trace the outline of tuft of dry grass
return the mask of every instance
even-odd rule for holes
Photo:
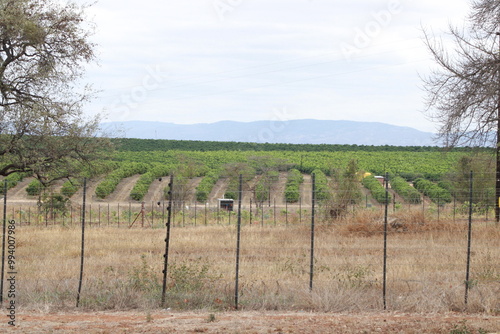
[[[459,232],[463,232],[467,230],[467,224],[465,220],[455,220],[449,215],[438,220],[427,211],[413,208],[409,210],[401,210],[390,212],[387,219],[389,234],[405,232],[408,233],[434,232],[447,232],[452,233]],[[346,234],[353,234],[365,236],[372,236],[384,233],[385,213],[380,210],[361,210],[352,215],[329,221],[329,223],[337,227],[339,232]]]

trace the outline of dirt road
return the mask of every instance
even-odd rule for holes
[[[138,310],[122,312],[65,312],[49,313],[37,312],[33,313],[23,312],[17,316],[15,327],[8,326],[6,319],[0,326],[0,332],[27,333],[145,333],[307,333],[449,333],[453,330],[462,330],[458,333],[479,333],[479,328],[486,333],[495,333],[500,331],[500,318],[486,315],[473,315],[460,313],[432,314],[374,313],[350,314],[295,312],[277,312],[237,311],[220,313],[207,311],[191,312],[173,312],[165,310],[150,311]]]

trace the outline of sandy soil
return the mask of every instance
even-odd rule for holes
[[[130,193],[134,186],[141,176],[142,175],[134,175],[134,176],[122,179],[121,181],[116,188],[116,190],[107,197],[106,200],[110,202],[125,202],[130,201]]]
[[[200,177],[195,177],[189,181],[188,186],[187,184],[189,191],[188,198],[185,200],[189,203],[194,203],[196,198],[196,188],[202,180],[204,178]]]
[[[278,182],[273,185],[272,193],[271,197],[275,200],[277,206],[284,206],[285,204],[285,190],[288,173],[286,172],[280,172]]]
[[[164,189],[169,186],[168,185],[170,178],[167,176],[163,176],[165,177],[161,177],[162,181],[155,179],[152,183],[149,189],[147,194],[145,196],[143,201],[146,203],[150,203],[155,202],[155,203],[162,200],[164,195]]]
[[[303,206],[310,206],[312,202],[312,180],[311,175],[303,175],[304,180],[300,187],[300,192],[301,192],[300,196],[301,200]]]
[[[35,178],[25,178],[24,180],[20,182],[14,187],[9,190],[8,191],[8,199],[25,199],[28,197],[26,193],[26,189],[29,184]]]
[[[103,200],[102,199],[98,199],[96,195],[95,196],[95,191],[100,182],[105,178],[101,177],[93,180],[87,180],[86,198],[87,202],[103,202]],[[76,193],[71,197],[71,202],[75,204],[80,204],[82,203],[83,195],[83,187],[80,187]]]
[[[228,185],[228,180],[226,179],[219,179],[214,186],[211,193],[210,194],[207,202],[211,204],[215,204],[217,203],[217,199],[223,198],[224,192]]]
[[[449,333],[453,330],[463,330],[458,333],[478,333],[480,328],[486,333],[495,333],[500,331],[500,317],[456,313],[442,314],[418,314],[382,313],[349,314],[294,312],[237,312],[212,313],[208,311],[192,312],[173,312],[165,310],[145,311],[138,310],[121,312],[59,312],[55,313],[25,312],[16,315],[16,327],[9,326],[4,317],[4,323],[0,324],[0,332],[25,333],[154,333],[348,333]]]

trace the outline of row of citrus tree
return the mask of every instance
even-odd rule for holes
[[[303,180],[304,169],[316,175],[316,199],[321,200],[328,198],[329,189],[327,177],[334,178],[333,174],[338,166],[345,166],[344,160],[350,157],[360,157],[344,152],[303,152],[298,161],[295,152],[144,152],[121,152],[109,162],[101,162],[101,180],[96,189],[96,196],[103,199],[113,193],[122,179],[139,174],[141,175],[131,193],[131,199],[141,201],[150,188],[152,182],[161,177],[172,174],[182,178],[203,177],[196,190],[196,199],[201,202],[206,201],[214,186],[221,177],[227,178],[229,182],[225,196],[229,198],[237,198],[237,175],[245,174],[245,181],[257,179],[252,189],[258,201],[269,200],[270,186],[278,180],[279,172],[288,172],[284,195],[287,202],[296,202],[300,197],[300,186]],[[411,203],[419,203],[423,195],[428,197],[435,202],[445,203],[450,202],[456,192],[452,183],[443,181],[435,182],[434,178],[415,177],[430,173],[415,173],[403,171],[390,173],[391,187],[404,201]],[[420,156],[430,164],[435,164],[439,170],[450,165],[450,161],[459,160],[459,164],[467,162],[465,156],[456,156],[446,159],[438,153],[422,152],[426,156]],[[372,176],[360,180],[378,202],[383,204],[386,200],[384,187]],[[73,179],[65,182],[60,193],[68,197],[72,196],[81,186],[81,181]],[[34,196],[42,192],[43,186],[35,179],[27,188],[28,194]],[[335,160],[336,164],[332,163],[330,168],[326,168],[326,163],[334,153],[342,153],[344,158]],[[22,179],[22,175],[12,174],[8,185],[14,184]],[[350,159],[357,162],[357,169],[377,174],[373,170],[364,168],[358,159]],[[311,165],[313,158],[322,168],[303,167]],[[407,152],[402,152],[396,160],[401,161],[407,158]],[[473,160],[469,159],[466,168],[474,166],[469,166]],[[445,174],[441,172],[441,179],[445,179]],[[421,172],[424,168],[424,164],[420,164]],[[447,162],[439,164],[439,160]]]

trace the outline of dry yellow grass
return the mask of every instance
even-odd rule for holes
[[[243,225],[241,234],[240,307],[244,309],[310,310],[323,311],[369,311],[382,309],[383,224],[377,213],[361,213],[356,216],[333,222],[318,223],[315,232],[314,288],[309,292],[310,248],[310,226],[295,224],[273,226]],[[475,223],[473,233],[470,289],[468,307],[464,305],[467,240],[466,223],[436,222],[422,216],[405,214],[398,218],[397,223],[403,226],[389,226],[387,268],[387,306],[389,310],[408,312],[440,312],[465,310],[498,314],[500,310],[500,226],[494,223]],[[86,229],[85,270],[80,306],[89,309],[157,308],[160,304],[165,232],[164,228],[91,227]],[[234,295],[236,226],[209,225],[205,226],[174,227],[171,234],[167,305],[173,309],[232,309]],[[17,254],[19,258],[19,305],[28,308],[66,308],[75,306],[80,264],[81,230],[77,227],[38,227],[22,226],[17,229]]]

